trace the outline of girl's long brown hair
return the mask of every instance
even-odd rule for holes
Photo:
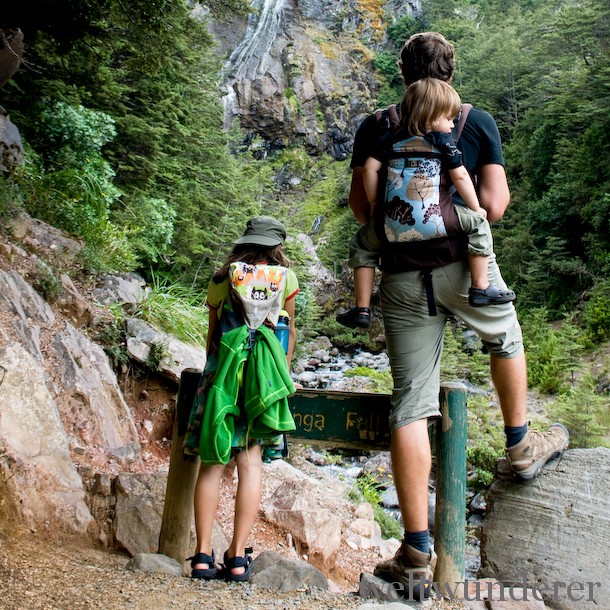
[[[401,126],[408,134],[421,136],[431,130],[432,122],[444,116],[457,116],[461,107],[461,99],[456,90],[447,82],[433,78],[423,78],[411,84],[405,92],[401,105]]]
[[[250,244],[235,245],[228,255],[226,260],[222,267],[213,273],[212,280],[216,283],[220,283],[228,277],[230,264],[234,262],[241,261],[254,265],[261,263],[280,265],[286,267],[290,267],[290,262],[284,253],[282,244],[270,247]]]

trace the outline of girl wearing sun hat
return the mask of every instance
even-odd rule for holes
[[[288,372],[296,338],[295,315],[295,297],[299,290],[298,281],[283,250],[286,234],[283,224],[271,216],[257,216],[248,220],[243,235],[236,240],[222,267],[214,273],[208,287],[207,300],[209,319],[206,366],[202,374],[185,441],[185,454],[198,453],[202,460],[196,485],[194,500],[197,547],[195,555],[191,559],[192,577],[208,580],[223,578],[229,581],[245,581],[249,579],[252,565],[251,550],[245,546],[259,511],[263,460],[281,457],[284,446],[282,431],[293,429],[294,423],[287,406],[287,396],[295,391]],[[230,546],[224,554],[224,563],[217,565],[212,544],[212,529],[218,505],[220,486],[226,462],[230,458],[234,458],[238,473],[233,535]],[[253,410],[259,416],[266,397],[254,396],[264,384],[257,383],[255,372],[264,368],[266,375],[274,380],[273,399],[280,397],[266,413],[263,424],[251,418]],[[285,356],[271,329],[276,322],[281,308],[290,318],[288,349]],[[270,302],[263,325],[251,324],[242,302],[261,303],[261,299]],[[236,295],[235,283],[256,290],[256,299]],[[243,367],[245,360],[259,357],[257,361]],[[253,341],[248,348],[248,336]]]

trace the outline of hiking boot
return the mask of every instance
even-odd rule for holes
[[[512,290],[499,288],[492,284],[491,284],[485,289],[475,288],[473,287],[469,288],[469,297],[468,295],[469,304],[473,307],[481,307],[496,304],[501,304],[511,302],[515,300],[516,296]]]
[[[349,328],[367,328],[370,326],[371,312],[370,308],[366,307],[354,307],[343,313],[336,316],[337,322]]]
[[[405,598],[412,601],[422,601],[428,599],[430,595],[437,559],[435,552],[431,548],[430,553],[425,553],[403,542],[393,558],[376,565],[373,574],[389,583],[399,583],[399,589]]]
[[[514,474],[522,479],[531,479],[537,476],[544,465],[549,461],[560,454],[568,446],[569,438],[569,432],[561,423],[555,423],[544,432],[529,430],[521,441],[515,445],[505,450],[509,464]]]

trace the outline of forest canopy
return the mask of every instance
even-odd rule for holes
[[[99,269],[136,269],[202,287],[249,215],[260,212],[264,201],[278,198],[278,164],[304,158],[301,150],[264,160],[256,159],[239,132],[225,133],[218,81],[221,59],[215,51],[207,21],[249,11],[246,0],[198,3],[179,0],[58,0],[39,0],[3,8],[0,26],[22,28],[27,42],[22,68],[0,92],[0,101],[20,130],[27,147],[25,167],[0,186],[0,212],[6,216],[20,207],[86,240],[89,265]],[[463,98],[495,116],[502,134],[513,203],[502,221],[495,226],[496,251],[508,283],[518,293],[518,308],[546,307],[553,316],[576,310],[584,315],[596,341],[610,337],[610,145],[607,136],[610,126],[610,12],[606,0],[424,0],[421,14],[386,22],[385,46],[376,45],[369,68],[379,80],[378,104],[399,100],[403,89],[395,65],[401,43],[413,32],[427,29],[440,31],[455,44],[459,61],[454,84]],[[287,214],[321,216],[317,211],[323,201],[332,217],[319,229],[326,263],[340,267],[345,260],[347,239],[353,226],[343,197],[318,184],[315,198],[307,195],[307,175],[317,160],[304,161],[302,187],[280,195]],[[334,189],[347,188],[348,180],[331,180]]]

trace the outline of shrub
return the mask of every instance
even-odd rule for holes
[[[576,387],[561,395],[552,403],[548,407],[548,413],[553,419],[562,423],[567,427],[570,433],[570,446],[586,448],[602,446],[606,447],[610,446],[608,435],[610,431],[610,402],[607,396],[600,396],[595,391],[595,384],[590,374],[586,374],[579,381]]]
[[[582,366],[580,356],[584,349],[582,334],[575,325],[572,319],[567,317],[558,328],[554,329],[547,320],[547,311],[544,307],[529,312],[523,319],[522,326],[523,330],[525,347],[528,354],[528,382],[531,387],[537,387],[540,391],[551,394],[565,391],[568,383],[573,383],[575,374]]]
[[[602,343],[610,339],[610,281],[607,280],[600,283],[593,289],[587,302],[585,303],[582,315],[582,324],[584,328],[585,339],[588,345],[593,347]]]
[[[496,460],[502,456],[505,442],[503,431],[503,423],[501,415],[498,410],[491,408],[488,397],[478,396],[470,396],[468,400],[468,432],[467,459],[470,466],[477,474],[476,482],[472,485],[477,488],[487,487],[492,483],[496,466]]]
[[[208,321],[208,313],[205,305],[205,295],[178,283],[170,284],[164,281],[153,278],[152,286],[143,299],[138,305],[133,315],[146,321],[155,327],[170,334],[183,341],[205,349],[207,339]]]
[[[379,484],[373,474],[365,474],[358,477],[355,484],[355,488],[350,492],[350,498],[353,501],[365,501],[372,505],[375,521],[379,524],[383,538],[395,538],[401,540],[403,536],[403,528],[401,524],[384,510],[381,504],[381,496]]]

